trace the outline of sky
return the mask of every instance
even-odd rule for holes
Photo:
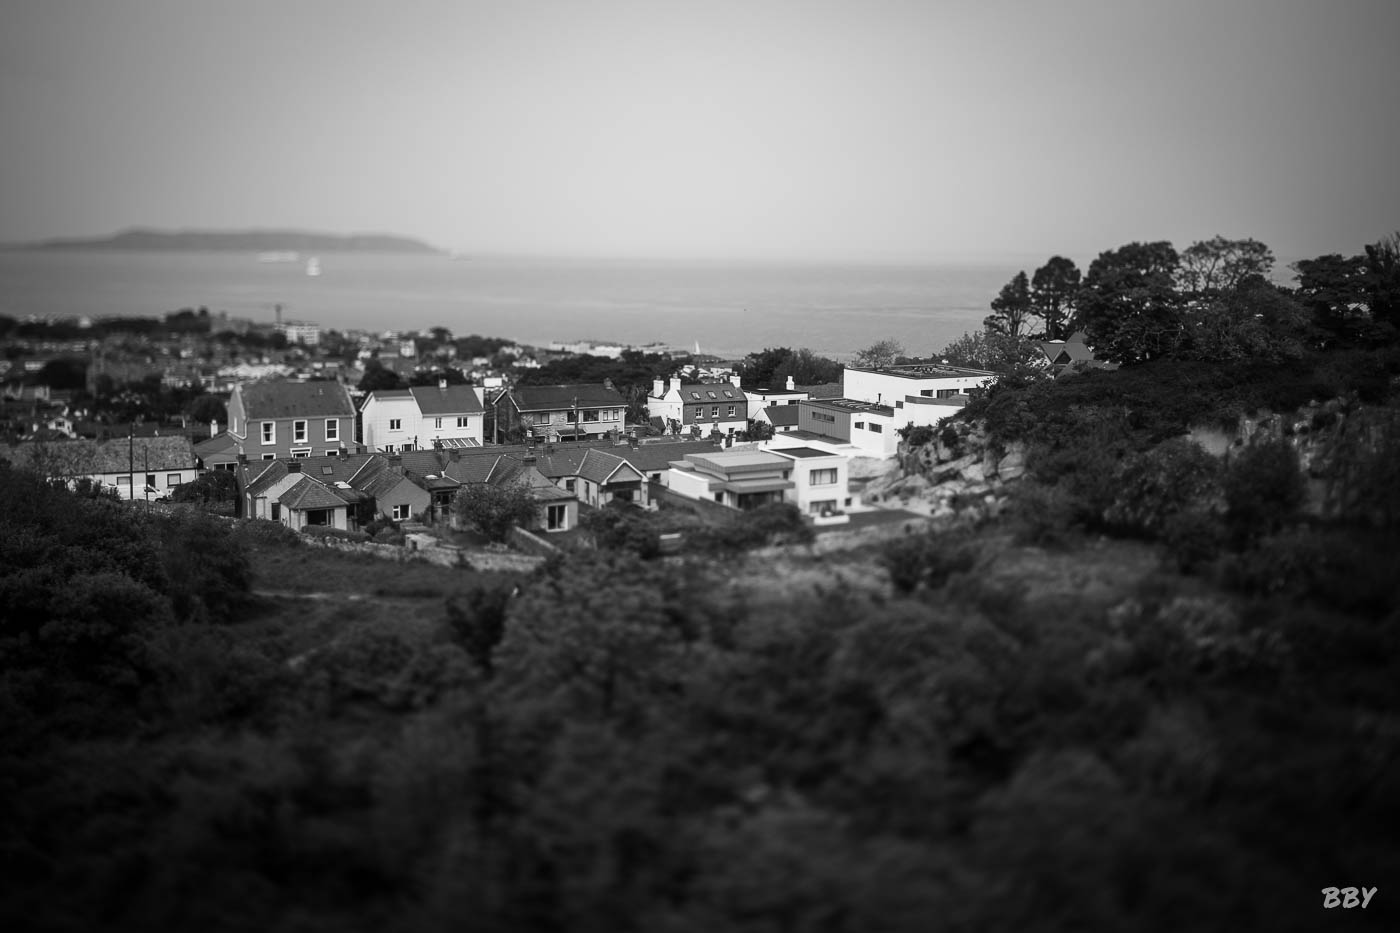
[[[920,260],[1087,257],[1135,240],[1171,240],[1180,248],[1215,235],[1263,239],[1281,258],[1353,251],[1400,227],[1400,3],[1393,0],[1058,0],[1054,2],[825,0],[561,0],[0,0],[0,242],[107,234],[133,226],[178,229],[280,228],[401,234],[467,253],[693,258]]]

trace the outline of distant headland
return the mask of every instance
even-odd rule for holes
[[[146,229],[129,229],[106,237],[54,239],[32,243],[10,244],[0,248],[15,250],[88,250],[268,252],[274,251],[439,254],[443,251],[421,241],[409,238],[382,234],[356,234],[341,235],[289,230],[214,231],[166,231]]]

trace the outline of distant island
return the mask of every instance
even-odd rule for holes
[[[443,251],[421,241],[403,237],[380,234],[356,234],[342,235],[285,230],[217,231],[164,231],[132,228],[107,237],[55,239],[27,244],[12,244],[3,248],[15,250],[120,250],[139,251],[306,252],[341,252],[419,254],[442,254]]]

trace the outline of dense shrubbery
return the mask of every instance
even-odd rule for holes
[[[360,543],[369,541],[371,536],[364,531],[337,528],[327,525],[305,525],[299,530],[301,534],[307,537],[323,540],[333,539]]]

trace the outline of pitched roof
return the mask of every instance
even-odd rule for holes
[[[237,443],[225,430],[212,437],[199,441],[193,445],[193,451],[200,459],[206,459],[221,454],[237,454]]]
[[[233,390],[241,395],[245,417],[250,420],[269,419],[354,416],[355,408],[345,387],[339,383],[326,381],[293,382],[288,380],[241,384]]]
[[[595,449],[589,449],[584,455],[578,473],[580,477],[599,484],[607,483],[619,469],[623,470],[630,475],[639,472],[625,460],[610,453]]]
[[[698,442],[682,441],[652,444],[644,444],[635,449],[628,447],[617,447],[610,452],[628,462],[643,473],[654,472],[667,469],[670,463],[682,459],[688,453],[709,453],[718,452],[723,447],[708,441]]]
[[[744,391],[725,381],[724,383],[696,383],[682,384],[679,388],[680,396],[682,401],[692,403],[724,400],[735,401],[747,401]]]
[[[408,390],[416,401],[422,414],[433,415],[479,413],[483,411],[481,402],[473,388],[468,385],[452,385],[445,388],[433,386],[422,386],[412,387]]]
[[[0,445],[0,455],[17,466],[34,467],[52,476],[74,476],[136,472],[158,472],[196,469],[194,447],[188,438],[181,436],[154,437],[114,438],[100,442],[86,439],[24,443],[7,447]]]
[[[517,408],[522,411],[549,411],[570,409],[576,404],[581,408],[625,407],[626,402],[620,393],[601,384],[574,384],[570,385],[543,385],[517,386],[509,391]]]
[[[322,509],[344,507],[349,503],[336,489],[322,484],[309,477],[305,477],[281,495],[277,501],[292,510]]]

